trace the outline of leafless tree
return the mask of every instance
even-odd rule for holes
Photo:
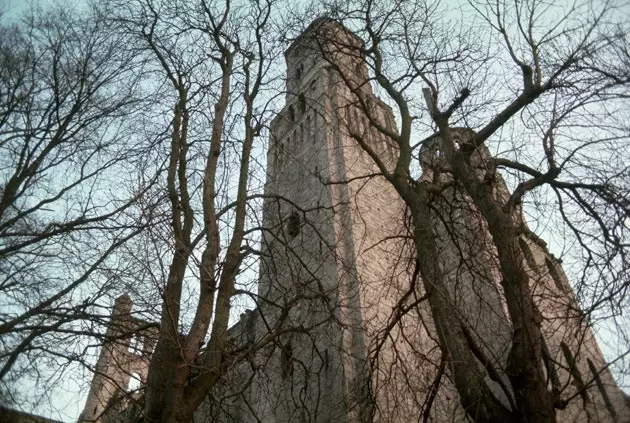
[[[627,270],[628,162],[623,145],[627,143],[628,49],[628,24],[620,16],[624,11],[608,3],[575,2],[565,7],[539,2],[469,2],[461,6],[467,18],[456,20],[435,4],[419,1],[385,3],[370,1],[326,3],[332,17],[355,29],[364,42],[361,47],[322,32],[322,46],[342,85],[352,93],[353,105],[368,117],[370,125],[397,145],[397,161],[391,165],[377,149],[372,138],[348,125],[348,131],[403,199],[410,213],[410,233],[417,261],[417,268],[443,359],[435,361],[435,382],[439,385],[445,367],[465,412],[476,421],[555,421],[557,411],[585,396],[586,385],[594,385],[598,376],[580,377],[564,340],[554,347],[547,345],[558,330],[553,308],[566,308],[565,321],[578,327],[572,335],[583,340],[590,320],[606,316],[624,320],[623,308],[627,301]],[[483,278],[482,269],[474,264],[474,249],[490,253],[485,262],[494,260],[507,315],[498,324],[508,324],[509,346],[504,361],[487,354],[489,341],[461,310],[444,255],[456,253],[474,278]],[[535,243],[543,254],[544,274],[557,280],[558,264],[540,239],[528,227],[534,225],[559,244],[558,249],[567,258],[577,297],[558,285],[562,295],[553,296],[542,288],[540,269],[528,245]],[[397,133],[382,125],[362,86],[373,82],[396,110],[399,127]],[[352,69],[337,66],[334,57],[341,52],[365,61],[370,71],[369,79],[357,78]],[[553,376],[553,366],[567,370],[576,381],[577,393],[559,385]],[[451,232],[454,214],[482,222],[480,231],[465,229]],[[392,312],[393,322],[384,329],[385,338],[401,317],[413,311],[406,296]],[[565,354],[565,364],[557,358],[560,345]],[[432,403],[430,393],[425,402],[427,417]],[[500,388],[489,385],[488,377]]]
[[[4,146],[15,158],[15,176],[7,182],[3,200],[17,216],[2,228],[39,224],[39,232],[7,232],[7,254],[19,250],[33,258],[32,265],[43,268],[39,282],[51,277],[48,251],[69,253],[58,259],[75,279],[47,287],[48,296],[15,316],[7,316],[6,335],[29,334],[18,346],[6,344],[7,372],[19,356],[26,355],[25,362],[36,372],[51,366],[29,352],[38,348],[52,355],[51,338],[71,343],[83,336],[89,339],[74,351],[56,352],[61,357],[75,361],[104,376],[123,393],[130,375],[109,376],[89,354],[95,346],[127,352],[137,334],[113,318],[104,331],[111,294],[130,293],[134,300],[133,315],[124,322],[146,322],[129,326],[147,328],[155,318],[159,329],[141,402],[133,392],[111,400],[117,412],[129,402],[135,404],[126,411],[148,421],[187,421],[235,361],[255,349],[274,344],[282,346],[276,338],[286,331],[309,332],[303,324],[298,329],[281,325],[297,298],[312,295],[292,291],[287,301],[267,302],[275,317],[266,321],[267,333],[253,345],[230,344],[227,331],[235,300],[257,303],[254,271],[259,253],[261,193],[264,169],[259,161],[273,104],[283,82],[275,69],[281,32],[269,18],[275,1],[226,3],[110,2],[99,4],[90,16],[52,15],[30,21],[26,36],[17,29],[6,29],[22,42],[5,46],[7,65],[22,59],[7,72],[7,123],[25,123],[13,136],[7,128]],[[17,301],[32,300],[17,282],[29,272],[26,267],[14,268],[6,286],[22,289]],[[25,50],[39,48],[51,57],[37,68],[40,51],[22,55],[17,49],[23,43]],[[21,118],[50,124],[31,140],[30,124]],[[77,177],[64,186],[52,172],[58,170]],[[33,99],[11,94],[11,89],[37,92]],[[25,101],[40,102],[32,111],[21,107]],[[18,194],[11,204],[9,188],[16,186]],[[33,73],[24,77],[25,68],[33,60]],[[20,147],[24,156],[37,165],[20,162]],[[38,221],[48,211],[55,217],[49,221]],[[89,262],[90,252],[105,248]],[[40,318],[39,327],[26,320]],[[22,373],[6,383],[15,385]],[[110,411],[99,409],[97,419]],[[83,261],[91,265],[81,273]],[[277,197],[279,204],[289,200]]]
[[[169,205],[162,210],[169,220],[168,236],[151,231],[168,252],[164,257],[164,275],[155,279],[161,300],[160,331],[149,369],[143,415],[145,421],[189,421],[227,369],[231,360],[228,327],[233,303],[241,293],[254,292],[237,286],[239,275],[251,265],[252,246],[258,242],[251,229],[258,223],[248,213],[261,200],[251,192],[260,188],[253,152],[262,151],[261,136],[270,113],[268,102],[274,98],[268,93],[277,79],[270,70],[279,45],[270,16],[274,2],[224,2],[219,4],[203,1],[196,3],[135,1],[109,4],[115,27],[127,35],[133,48],[153,63],[156,82],[164,94],[170,122],[161,125],[155,136],[165,143],[168,160],[164,189],[168,194]]]
[[[125,276],[125,266],[117,262],[119,248],[142,231],[145,220],[136,207],[137,200],[144,195],[144,186],[134,179],[132,169],[140,165],[144,152],[133,135],[129,120],[144,107],[138,89],[142,72],[136,72],[140,63],[119,48],[120,38],[108,30],[96,12],[87,8],[82,12],[70,13],[58,8],[33,11],[23,18],[4,15],[0,30],[0,299],[0,377],[3,394],[10,397],[18,391],[18,381],[28,376],[38,378],[42,387],[73,359],[82,356],[76,344],[85,334],[99,334],[98,326],[107,313],[97,307],[107,305],[111,291]]]
[[[337,308],[319,276],[300,260],[308,249],[338,251],[330,240],[318,232],[311,210],[282,197],[278,228],[260,228],[259,217],[264,167],[259,160],[276,96],[283,90],[275,67],[286,25],[272,1],[105,1],[96,9],[96,19],[59,14],[31,19],[20,28],[4,25],[1,42],[0,141],[3,184],[0,205],[0,267],[3,271],[0,294],[7,302],[1,318],[3,380],[13,382],[26,367],[36,368],[41,354],[72,356],[51,347],[51,340],[63,345],[82,334],[94,335],[101,316],[95,312],[111,289],[125,282],[148,315],[160,321],[142,400],[134,417],[148,422],[188,422],[215,388],[227,385],[233,372],[247,383],[256,375],[298,380],[313,371],[313,362],[328,366],[328,351],[318,347],[317,337],[331,320],[345,335],[359,329]],[[396,295],[385,320],[366,320],[371,329],[366,367],[379,377],[357,380],[355,414],[366,420],[386,411],[360,401],[371,395],[387,397],[389,409],[402,411],[411,402],[419,420],[440,419],[434,410],[445,395],[441,387],[450,385],[467,417],[476,421],[555,421],[557,412],[578,401],[588,402],[587,391],[600,383],[601,366],[581,376],[573,353],[588,344],[590,320],[607,317],[624,325],[627,283],[628,166],[623,147],[628,135],[627,103],[629,75],[628,27],[615,5],[578,2],[565,9],[539,2],[467,2],[461,7],[467,18],[458,20],[437,5],[421,1],[391,2],[361,0],[314,5],[358,32],[362,45],[322,32],[322,49],[339,85],[352,95],[348,110],[359,110],[367,121],[363,132],[348,118],[346,131],[373,162],[376,173],[353,181],[322,181],[331,186],[369,183],[359,179],[385,180],[407,207],[408,227],[399,246],[396,268],[409,267],[385,287]],[[228,331],[228,323],[241,297],[275,310],[265,333],[240,345]],[[276,264],[296,273],[304,284],[287,288],[280,296],[257,297],[250,273],[262,255],[262,274],[274,274]],[[370,83],[396,110],[398,129],[383,124],[364,88]],[[292,326],[281,324],[296,303],[315,300],[313,319]],[[535,232],[542,230],[555,244],[573,281],[574,297],[558,262]],[[339,52],[369,67],[365,78],[338,64]],[[471,314],[501,313],[495,327]],[[313,239],[290,249],[298,228]],[[256,366],[279,355],[279,368]],[[374,147],[374,132],[392,149]],[[561,322],[577,322],[573,331],[560,331]],[[303,397],[294,397],[296,409],[307,410]],[[329,204],[329,217],[347,204]],[[269,238],[258,251],[261,229]],[[399,376],[408,384],[399,392]],[[85,362],[82,350],[74,359]]]

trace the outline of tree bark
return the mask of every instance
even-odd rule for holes
[[[471,155],[455,149],[455,144],[448,124],[438,117],[437,120],[442,139],[442,144],[456,180],[460,181],[480,212],[487,224],[497,250],[502,278],[501,282],[513,327],[513,340],[509,358],[508,373],[514,392],[521,421],[534,422],[556,422],[552,394],[548,391],[543,362],[541,325],[542,317],[535,304],[530,285],[530,279],[525,267],[525,258],[518,242],[522,224],[519,210],[513,208],[506,211],[502,200],[496,192],[504,187],[497,187],[496,176],[489,181],[479,179],[479,172],[470,162]]]

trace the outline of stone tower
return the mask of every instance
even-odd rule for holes
[[[267,161],[260,276],[256,310],[246,312],[229,331],[232,346],[227,356],[241,355],[196,414],[194,422],[409,422],[427,415],[427,422],[468,421],[450,377],[447,358],[439,348],[435,328],[415,266],[413,249],[409,242],[405,206],[367,151],[373,152],[388,170],[394,166],[398,150],[383,132],[397,132],[393,111],[373,93],[358,38],[340,24],[328,19],[317,19],[285,51],[287,66],[286,105],[272,122]],[[561,268],[540,239],[526,230],[521,240],[543,324],[550,391],[576,397],[558,414],[558,421],[630,421],[623,394],[615,384],[588,325],[582,321],[569,284]],[[512,401],[505,382],[511,330],[501,290],[496,252],[482,218],[466,194],[454,184],[434,205],[433,229],[439,245],[440,262],[455,309],[467,321],[471,344],[499,373],[485,376],[488,384],[506,406]],[[126,386],[132,363],[142,363],[144,355],[127,359],[129,342],[119,347],[114,344],[104,347],[82,421],[95,421],[115,395],[116,386]],[[439,154],[440,137],[427,139],[420,153],[421,178],[453,179]],[[113,321],[129,322],[130,300],[123,297],[117,301]],[[471,155],[483,172],[490,157],[488,151],[481,147]],[[463,146],[471,133],[469,129],[457,129],[458,140]],[[503,181],[499,181],[496,196],[510,195]],[[115,340],[117,333],[113,327],[107,334]],[[483,362],[469,363],[485,371]],[[118,370],[111,367],[112,362],[124,363]]]
[[[388,316],[381,311],[393,309],[395,299],[404,294],[397,272],[405,273],[408,264],[404,246],[398,241],[403,231],[404,206],[394,190],[381,176],[367,153],[360,149],[347,131],[349,127],[360,132],[366,141],[391,166],[395,155],[395,148],[372,127],[340,77],[340,69],[360,86],[365,98],[381,125],[396,131],[392,110],[373,94],[364,60],[353,53],[362,45],[359,39],[337,23],[326,19],[318,19],[285,52],[288,70],[286,105],[272,122],[267,162],[268,166],[263,222],[264,228],[258,309],[246,316],[231,331],[237,339],[240,333],[244,342],[260,339],[266,332],[285,331],[276,344],[256,354],[257,373],[239,401],[226,408],[236,421],[256,421],[254,414],[263,421],[366,421],[372,413],[373,384],[368,359],[369,342]],[[237,381],[250,378],[242,368],[226,380],[235,382],[230,392],[238,391]],[[337,52],[338,45],[327,45],[330,38],[348,46]],[[330,46],[331,56],[321,54]]]
[[[360,54],[361,41],[341,25],[325,18],[314,21],[285,52],[287,67],[286,105],[272,122],[269,146],[259,300],[259,307],[231,330],[237,344],[254,343],[271,332],[282,333],[275,344],[259,350],[248,365],[235,368],[222,389],[229,399],[215,403],[216,417],[224,421],[409,422],[427,413],[431,422],[468,420],[450,378],[447,361],[438,345],[435,326],[414,267],[413,255],[406,242],[405,207],[366,151],[371,149],[389,170],[393,167],[398,150],[382,132],[397,132],[392,110],[373,94],[365,63]],[[629,417],[623,394],[616,386],[588,325],[580,320],[577,305],[563,270],[536,235],[526,231],[521,240],[542,317],[550,391],[563,393],[563,398],[578,397],[558,412],[558,421],[626,421]],[[454,186],[435,204],[434,233],[438,238],[440,261],[456,311],[467,323],[472,344],[501,374],[487,374],[485,381],[507,407],[511,400],[506,373],[512,331],[501,290],[497,255],[487,228],[470,198]],[[439,156],[439,135],[427,140],[421,154],[422,178],[453,178]],[[484,146],[472,154],[482,172],[490,156]],[[463,144],[471,133],[468,129],[455,130]],[[499,196],[510,195],[502,180],[497,186]],[[486,371],[481,361],[469,364]]]
[[[111,318],[105,336],[105,343],[101,350],[97,363],[84,409],[79,418],[79,423],[99,423],[107,420],[106,416],[120,412],[130,406],[129,395],[137,394],[130,391],[130,383],[137,384],[136,389],[145,383],[147,375],[149,362],[157,337],[155,326],[136,318],[131,315],[133,303],[129,296],[123,295],[115,300]]]

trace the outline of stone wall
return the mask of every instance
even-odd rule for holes
[[[138,379],[133,382],[141,388],[146,382],[150,358],[157,340],[157,328],[152,324],[132,316],[132,301],[126,294],[116,299],[110,321],[105,336],[105,341],[100,353],[84,409],[79,418],[79,423],[102,423],[124,420],[124,411],[133,406],[135,399],[139,398],[141,392],[130,392],[130,384],[133,379]]]
[[[227,373],[194,417],[194,422],[409,422],[427,414],[427,422],[468,421],[450,378],[447,355],[440,349],[422,281],[418,278],[404,203],[381,171],[393,168],[399,151],[387,134],[397,132],[393,111],[373,94],[361,53],[362,41],[336,22],[319,18],[286,50],[287,72],[286,107],[273,119],[268,149],[259,286],[256,309],[245,312],[230,330]],[[469,196],[455,183],[432,202],[433,233],[437,239],[441,266],[455,313],[465,322],[470,341],[498,372],[485,380],[505,406],[509,406],[511,393],[506,372],[511,340],[511,327],[502,290],[497,254],[485,223]],[[546,368],[551,391],[571,400],[558,414],[558,421],[630,421],[624,395],[614,382],[589,327],[583,318],[560,265],[523,221],[521,244],[527,258],[532,289],[541,312],[547,352]],[[104,347],[82,421],[98,421],[101,412],[127,383],[130,370],[145,374],[150,347],[138,355],[129,355],[127,338],[118,336],[124,341]],[[421,180],[453,180],[440,152],[439,135],[425,141],[420,158]],[[116,304],[113,321],[129,322],[130,300],[122,297]],[[480,172],[485,172],[490,155],[484,146],[470,153]],[[510,193],[498,175],[495,196],[506,199]],[[463,128],[454,130],[462,147],[473,132]],[[469,364],[486,371],[481,361]],[[115,338],[118,332],[110,328],[107,336]],[[115,361],[121,369],[110,367]]]

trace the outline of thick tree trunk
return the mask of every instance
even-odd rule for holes
[[[547,388],[542,351],[542,336],[541,327],[542,317],[535,304],[531,289],[529,276],[524,266],[525,258],[518,242],[519,228],[513,213],[504,212],[501,204],[492,195],[492,186],[481,186],[470,181],[466,181],[467,188],[487,222],[497,250],[502,276],[502,284],[513,327],[513,342],[509,360],[508,373],[521,415],[529,422],[556,422],[552,396]]]
[[[525,267],[525,258],[518,242],[522,223],[519,209],[504,210],[503,200],[498,193],[497,178],[488,179],[477,167],[483,163],[473,163],[471,155],[456,149],[450,129],[446,123],[437,119],[442,136],[442,144],[456,180],[461,183],[487,223],[490,234],[497,249],[502,279],[502,285],[513,329],[513,337],[508,366],[508,376],[513,388],[521,421],[555,423],[555,414],[552,396],[548,390],[544,367],[541,328],[542,317],[535,304],[530,285],[530,279]]]
[[[477,422],[501,422],[514,421],[514,414],[503,405],[485,382],[486,372],[470,348],[458,312],[450,294],[441,269],[431,213],[428,203],[427,192],[420,184],[416,190],[416,202],[411,206],[414,228],[414,239],[421,276],[428,299],[441,348],[447,358],[447,362],[462,405],[467,414]]]
[[[159,337],[151,360],[146,388],[144,416],[146,422],[171,422],[181,408],[183,386],[190,370],[182,362],[182,348],[179,330],[180,305],[182,286],[191,251],[191,235],[193,219],[187,188],[186,170],[187,136],[188,115],[187,110],[187,91],[180,87],[178,102],[174,109],[170,156],[167,182],[172,214],[172,226],[175,249],[163,295]]]

